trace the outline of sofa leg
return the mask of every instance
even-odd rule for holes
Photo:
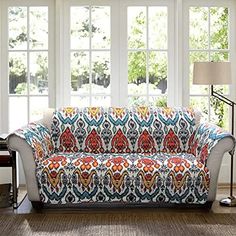
[[[207,201],[205,204],[205,208],[206,210],[210,210],[212,206],[213,202],[214,201]]]
[[[31,203],[34,209],[37,210],[41,210],[43,207],[43,203],[41,202],[32,201]]]

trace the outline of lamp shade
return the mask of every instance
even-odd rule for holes
[[[231,63],[229,62],[196,62],[194,63],[193,76],[193,84],[206,85],[213,85],[230,84],[232,83],[231,76]]]

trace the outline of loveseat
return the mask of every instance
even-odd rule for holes
[[[234,150],[235,140],[231,134],[214,125],[200,122],[200,114],[192,109],[188,108],[162,108],[148,107],[116,108],[112,107],[108,108],[90,107],[85,108],[65,107],[54,111],[50,110],[45,114],[43,119],[18,130],[9,135],[8,140],[9,148],[18,151],[22,159],[27,184],[28,198],[35,207],[40,205],[51,206],[80,206],[113,205],[152,204],[160,206],[164,204],[197,205],[208,205],[215,201],[218,177],[221,163],[224,154]]]

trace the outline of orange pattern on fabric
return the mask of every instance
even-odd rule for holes
[[[113,186],[119,191],[121,190],[121,186],[124,182],[124,179],[128,174],[126,169],[129,167],[129,163],[128,163],[127,159],[124,158],[119,156],[108,160],[106,163],[106,167],[110,168],[109,169],[106,173],[111,178]]]
[[[45,139],[45,143],[47,148],[49,152],[51,152],[55,149],[54,148],[52,144],[51,138],[48,136],[46,136]]]
[[[156,179],[157,176],[159,176],[159,172],[157,170],[159,169],[160,165],[158,162],[158,161],[150,159],[151,158],[143,158],[138,160],[137,167],[140,169],[139,174],[141,177],[143,181],[144,186],[148,189],[151,190],[151,189],[154,185],[154,183]]]
[[[112,110],[116,118],[119,118],[117,117],[122,118],[125,113],[125,112],[124,108],[113,108]]]
[[[56,170],[50,171],[49,169],[45,168],[44,169],[44,173],[46,173],[48,179],[51,185],[55,190],[56,188],[56,191],[59,191],[60,187],[59,189],[60,184],[59,184],[61,181],[61,177],[64,173],[64,169],[60,169],[59,171],[54,171]]]
[[[61,134],[60,139],[60,145],[59,150],[62,151],[64,150],[66,152],[77,152],[78,150],[77,146],[76,145],[76,141],[75,137],[71,131],[69,127],[67,127],[65,131]]]
[[[153,137],[149,134],[147,130],[144,130],[140,136],[139,135],[138,144],[138,152],[148,153],[152,153],[156,151]]]
[[[165,107],[167,108],[163,108],[163,114],[168,117],[172,117],[173,113],[173,109],[169,107]]]
[[[39,159],[43,159],[44,155],[44,153],[41,143],[34,139],[33,138],[32,145],[35,150],[35,152],[37,159],[41,160]]]
[[[139,106],[137,109],[138,114],[140,115],[141,119],[145,119],[145,120],[149,117],[150,113],[149,108],[145,106]]]
[[[164,142],[164,147],[163,152],[167,152],[167,150],[171,153],[179,153],[181,151],[180,146],[180,142],[178,137],[171,128],[166,136],[165,135]]]
[[[89,107],[88,110],[88,116],[89,114],[91,118],[93,118],[97,119],[100,114],[100,108],[98,107]]]
[[[70,117],[76,113],[75,108],[73,107],[67,107],[63,109],[63,113],[64,112],[66,116],[70,116]]]
[[[119,129],[112,139],[111,146],[112,144],[112,150],[110,151],[115,152],[117,150],[118,153],[122,153],[125,152],[129,153],[130,152],[129,145],[127,138],[122,132],[121,129]]]
[[[102,143],[101,137],[98,135],[95,129],[93,129],[90,134],[86,137],[85,144],[86,148],[85,149],[86,152],[90,152],[95,153],[103,152]]]

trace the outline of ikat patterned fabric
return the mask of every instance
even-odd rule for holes
[[[52,130],[52,138],[56,152],[62,152],[71,153],[76,152],[101,153],[153,153],[160,152],[171,153],[190,152],[189,141],[193,138],[196,124],[196,117],[193,109],[181,108],[164,108],[140,107],[128,109],[126,108],[110,108],[106,109],[97,107],[89,108],[64,108],[56,111],[53,117]]]
[[[26,141],[32,148],[34,156],[36,163],[41,163],[41,161],[49,157],[54,151],[54,147],[51,139],[51,135],[49,130],[44,125],[36,123],[31,123],[27,125],[27,126],[17,130],[13,133],[20,137],[26,140]]]
[[[40,185],[40,196],[42,202],[54,204],[59,204],[89,202],[121,202],[146,203],[150,202],[161,203],[179,203],[196,204],[205,203],[207,199],[210,179],[208,169],[191,154],[167,154],[161,153],[148,155],[136,153],[132,154],[111,154],[65,153],[57,153],[42,162],[42,166],[37,171],[37,175]]]
[[[207,123],[203,123],[198,126],[194,136],[192,140],[190,140],[191,152],[194,156],[204,164],[206,162],[211,150],[218,142],[219,141],[225,137],[230,137],[234,139],[235,142],[235,140],[228,132],[223,130],[219,127],[213,124]],[[230,151],[234,153],[234,149]]]
[[[192,109],[184,108],[156,108],[152,107],[120,108],[101,108],[97,107],[81,108],[66,107],[55,111],[52,120],[51,132],[41,124],[32,124],[24,129],[19,130],[14,133],[25,139],[32,147],[36,163],[36,173],[41,201],[50,204],[60,204],[90,202],[126,202],[143,203],[150,202],[203,204],[207,201],[210,179],[210,174],[206,164],[207,158],[212,148],[224,137],[233,137],[218,127],[207,124],[199,124],[197,115]]]

